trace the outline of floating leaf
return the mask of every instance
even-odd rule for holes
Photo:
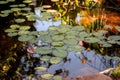
[[[20,31],[19,30],[18,35],[22,35],[29,34],[31,32],[27,31]]]
[[[53,74],[43,74],[40,76],[44,79],[51,80],[51,79],[53,76]]]
[[[53,42],[52,41],[51,37],[48,35],[40,35],[39,39],[44,42],[49,43]]]
[[[80,32],[79,35],[81,37],[86,37],[91,36],[86,32]]]
[[[53,80],[62,80],[62,76],[57,75],[53,77]]]
[[[107,29],[111,29],[113,28],[109,25],[105,25],[104,28]]]
[[[39,34],[42,35],[48,35],[48,32],[46,31],[40,31]]]
[[[35,67],[35,70],[40,72],[45,71],[48,69],[45,67]]]
[[[51,57],[49,56],[42,56],[40,59],[40,60],[45,61],[49,61]]]
[[[5,11],[1,11],[1,13],[6,14],[12,13],[12,11],[10,10],[3,10]]]
[[[15,19],[16,24],[17,23],[20,23],[25,22],[25,19]]]
[[[30,11],[32,9],[28,7],[24,7],[26,8],[22,8],[21,10],[26,11]]]
[[[14,8],[18,7],[18,5],[10,5],[10,7]]]
[[[27,5],[23,4],[19,4],[18,7],[25,7]]]
[[[5,32],[12,33],[12,32],[16,32],[18,30],[10,29],[6,29]]]
[[[18,8],[11,8],[12,11],[20,11],[22,9]]]
[[[39,47],[35,49],[35,52],[41,54],[50,54],[52,51],[53,50],[49,47]]]
[[[42,8],[51,8],[51,5],[43,5]]]
[[[53,9],[49,9],[45,11],[52,13],[56,13],[58,11]]]
[[[104,47],[111,47],[112,45],[108,43],[101,45]]]
[[[68,46],[64,46],[66,45],[62,46],[58,47],[59,46],[55,47],[55,49],[60,50],[67,50]]]
[[[30,29],[30,26],[20,26],[19,30],[25,30],[23,31],[28,30]]]
[[[60,41],[64,39],[64,35],[54,35],[56,36],[52,36],[52,40],[56,41]]]
[[[53,2],[58,2],[60,0],[50,0]]]
[[[5,14],[0,14],[1,17],[6,17],[10,14],[7,13],[3,13]]]
[[[14,24],[9,26],[11,27],[9,28],[13,29],[16,29],[20,27],[20,25]]]
[[[120,32],[120,26],[116,26],[115,28]]]
[[[84,26],[75,26],[71,29],[74,31],[79,31],[77,32],[85,30]]]
[[[57,27],[53,26],[49,27],[49,30],[57,30]]]
[[[7,0],[7,2],[15,2],[15,0]]]
[[[71,28],[71,30],[66,32],[65,34],[67,35],[71,35],[74,36],[78,35],[79,32],[73,31]]]
[[[56,64],[60,63],[63,59],[59,57],[53,57],[50,59],[50,63],[55,64]]]
[[[17,40],[22,41],[28,41],[32,39],[33,37],[34,36],[23,35],[17,38],[19,39]]]
[[[52,53],[54,56],[63,58],[67,56],[67,51],[63,50],[54,50]]]
[[[112,40],[115,41],[120,40],[120,36],[118,35],[112,35],[108,37],[108,40]]]
[[[34,21],[39,18],[38,17],[38,16],[34,14],[31,14],[26,16],[29,22],[30,21]]]
[[[13,36],[17,36],[17,33],[8,33],[8,36],[12,37]]]
[[[106,41],[111,44],[116,44],[116,41],[112,40],[108,40],[110,41]]]
[[[79,45],[75,45],[73,46],[69,46],[68,49],[70,51],[77,51],[75,52],[83,51],[85,48]]]
[[[62,42],[52,42],[51,45],[55,47],[60,47],[64,46],[64,43]]]
[[[67,45],[77,45],[78,43],[78,41],[74,39],[66,39],[62,41]]]
[[[85,42],[92,43],[96,43],[100,41],[101,40],[95,37],[87,37],[86,39],[85,37]]]
[[[31,0],[24,0],[23,3],[31,3],[33,1]]]
[[[64,37],[66,38],[64,39],[75,39],[77,37],[72,35],[68,35]]]
[[[7,4],[9,2],[5,1],[0,1],[0,4]]]

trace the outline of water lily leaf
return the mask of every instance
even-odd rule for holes
[[[89,37],[90,36],[89,33],[85,32],[81,32],[80,31],[79,36],[83,38],[84,37]]]
[[[52,26],[49,27],[50,32],[52,29],[53,31],[58,29],[56,28],[58,27]]]
[[[19,4],[18,7],[25,7],[27,5],[23,4]]]
[[[98,33],[101,34],[105,34],[109,32],[105,30],[104,30],[99,30]]]
[[[53,76],[53,74],[43,74],[40,76],[44,79],[50,80]]]
[[[36,48],[35,51],[36,53],[43,54],[50,54],[52,51],[53,50],[49,47],[38,47],[40,48]]]
[[[10,7],[15,8],[19,7],[18,6],[18,5],[13,4],[15,5],[10,5]]]
[[[58,2],[60,0],[50,0],[53,2]]]
[[[120,41],[115,42],[119,45],[120,45]]]
[[[54,49],[61,50],[67,50],[68,46],[64,46],[66,45],[62,46],[58,47],[59,46],[53,48],[56,48]]]
[[[115,28],[120,32],[120,26],[116,26]]]
[[[16,32],[18,30],[10,29],[6,29],[5,32],[9,33]]]
[[[51,37],[48,35],[40,35],[39,40],[40,40],[47,43],[51,43],[52,41]]]
[[[116,44],[116,41],[114,40],[108,40],[107,42],[111,44]]]
[[[64,39],[64,35],[54,35],[56,36],[52,36],[52,40],[56,41],[60,41]]]
[[[34,21],[39,18],[38,17],[38,16],[34,14],[31,14],[26,16],[29,22],[30,21]]]
[[[78,40],[72,39],[66,39],[62,41],[67,45],[77,45],[78,44]]]
[[[15,33],[8,33],[8,36],[12,37],[13,36],[17,36],[19,34]]]
[[[100,41],[101,40],[95,37],[87,37],[86,39],[85,37],[85,42],[92,43],[96,43]]]
[[[7,0],[7,2],[15,2],[15,0]]]
[[[113,59],[109,56],[107,55],[106,55],[103,57],[107,60]]]
[[[46,12],[55,13],[58,11],[53,9],[49,9],[47,10],[46,11]]]
[[[42,56],[40,59],[40,60],[45,61],[49,61],[51,57],[49,56]]]
[[[28,34],[31,35],[38,35],[38,32],[36,31],[32,31]]]
[[[69,46],[68,49],[70,51],[77,51],[75,52],[83,51],[85,48],[79,45],[75,45],[73,46]]]
[[[23,3],[31,3],[33,1],[31,0],[24,0]]]
[[[108,43],[101,45],[104,47],[111,47],[112,45]]]
[[[112,29],[112,26],[108,25],[105,25],[104,28],[107,29]]]
[[[38,44],[39,39],[38,38],[34,38],[30,40],[29,41],[29,42],[34,44]],[[29,34],[28,33],[28,35],[29,35]]]
[[[30,11],[32,9],[28,7],[24,7],[26,8],[22,8],[21,10],[26,11]]]
[[[22,9],[18,8],[11,8],[12,11],[20,11]]]
[[[29,34],[31,32],[27,31],[20,31],[19,30],[18,35],[22,35]]]
[[[62,42],[52,42],[51,45],[55,47],[60,47],[64,46],[64,43]]]
[[[56,64],[60,63],[63,59],[59,57],[53,57],[50,59],[50,63],[55,64]]]
[[[84,26],[75,26],[71,29],[74,31],[79,31],[77,32],[85,30]]]
[[[9,2],[5,1],[0,1],[0,4],[7,4]]]
[[[48,32],[46,31],[40,31],[39,34],[42,35],[48,35]]]
[[[12,11],[10,10],[4,10],[2,11],[1,12],[1,13],[6,14],[12,13]]]
[[[118,35],[112,35],[108,37],[108,40],[112,40],[115,41],[120,40],[120,36]]]
[[[5,14],[0,14],[1,17],[6,17],[10,14],[7,13],[3,13]]]
[[[68,28],[64,27],[61,27],[57,28],[57,31],[61,33],[64,33],[68,31]]]
[[[18,37],[18,40],[21,41],[28,41],[32,39],[33,37],[34,36],[22,35]]]
[[[65,34],[67,35],[71,35],[74,36],[78,35],[79,32],[73,31],[71,28],[71,30],[66,32]]]
[[[57,75],[53,77],[53,80],[62,80],[62,76]]]
[[[45,67],[35,67],[35,70],[40,72],[45,71],[48,69]]]
[[[51,8],[51,5],[43,5],[42,8]]]
[[[67,51],[63,50],[54,50],[52,53],[54,56],[63,58],[67,56]]]
[[[23,31],[31,29],[30,28],[30,26],[20,26],[19,30],[23,30]]]
[[[15,19],[16,24],[17,23],[20,23],[25,22],[25,19],[21,19],[23,18],[19,19]]]
[[[20,27],[20,25],[14,24],[9,26],[11,27],[9,28],[13,29],[16,29]]]
[[[72,35],[68,35],[64,37],[66,38],[64,39],[75,39],[77,37]]]

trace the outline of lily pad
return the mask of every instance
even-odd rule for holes
[[[8,36],[12,37],[13,36],[17,36],[19,34],[15,33],[8,33]]]
[[[85,48],[79,45],[73,45],[75,46],[70,46],[68,47],[68,51],[76,51],[77,52],[85,50]]]
[[[52,26],[48,28],[50,29],[48,30],[54,30],[52,31],[57,30],[57,27],[53,26]]]
[[[64,46],[66,45],[62,46],[58,47],[59,46],[53,48],[56,48],[54,49],[61,50],[67,50],[68,46]]]
[[[5,11],[1,11],[1,13],[6,14],[12,13],[12,11],[10,10],[3,10]]]
[[[80,31],[79,36],[83,38],[86,37],[90,36],[89,33],[85,32],[81,32]]]
[[[51,43],[52,41],[51,37],[48,35],[40,35],[39,40],[40,40],[47,43]]]
[[[18,8],[11,8],[12,11],[20,11],[22,9]]]
[[[95,37],[87,37],[86,39],[85,37],[85,42],[90,43],[96,43],[100,41],[101,40]]]
[[[28,31],[20,31],[19,30],[18,35],[25,35],[31,33]]]
[[[56,64],[60,63],[63,59],[59,57],[52,57],[50,60],[51,65],[52,64]]]
[[[116,26],[115,28],[120,32],[120,26]]]
[[[63,50],[54,50],[52,53],[54,56],[63,58],[67,56],[67,51]]]
[[[7,2],[15,2],[15,0],[7,0]]]
[[[31,0],[24,0],[23,3],[31,3],[33,1]]]
[[[43,5],[42,8],[51,8],[51,5]]]
[[[40,31],[39,34],[42,35],[48,35],[48,32],[46,31]]]
[[[14,8],[18,7],[18,5],[10,5],[10,7]]]
[[[51,74],[42,74],[41,76],[42,78],[47,80],[51,80],[51,78],[55,75]]]
[[[42,56],[40,59],[40,60],[45,61],[49,61],[51,57],[49,56]]]
[[[35,70],[40,72],[45,71],[48,69],[45,67],[35,67]]]
[[[104,28],[107,29],[112,29],[112,26],[108,25],[105,25]]]
[[[120,36],[118,35],[112,35],[108,37],[108,40],[112,40],[115,41],[120,40]]]
[[[23,31],[31,29],[30,28],[30,26],[20,26],[19,30],[23,30]]]
[[[51,45],[55,47],[60,47],[64,46],[64,43],[62,42],[52,42]]]
[[[29,22],[30,21],[36,21],[37,18],[38,20],[38,16],[34,14],[31,14],[26,16]]]
[[[53,50],[49,47],[39,47],[35,49],[35,52],[41,54],[50,54],[52,51]]]
[[[0,1],[0,4],[7,4],[9,2],[5,1]]]
[[[75,39],[77,37],[72,35],[68,35],[64,37],[66,38],[64,39]]]
[[[53,2],[58,2],[60,0],[50,0]]]
[[[52,40],[55,41],[60,41],[64,39],[64,35],[54,35],[56,36],[52,36]]]
[[[33,37],[34,36],[22,35],[19,37],[18,36],[18,40],[21,41],[28,41],[32,39]]]
[[[16,32],[18,30],[10,29],[6,29],[5,32],[10,33]]]
[[[78,40],[72,39],[66,39],[62,41],[67,45],[77,45],[78,44]]]
[[[20,25],[14,24],[9,26],[11,27],[9,28],[13,29],[16,29],[20,27]]]
[[[26,8],[22,8],[21,10],[26,11],[30,11],[32,9],[28,7],[24,7]]]
[[[112,45],[108,43],[104,44],[103,43],[102,47],[111,47]]]
[[[71,29],[74,31],[79,31],[77,32],[85,30],[84,26],[75,26]]]
[[[25,22],[25,19],[21,19],[23,18],[19,19],[15,19],[16,24],[17,23],[21,23]]]
[[[19,4],[18,7],[25,7],[27,5],[23,4]]]
[[[62,80],[62,76],[57,75],[53,77],[53,80]]]

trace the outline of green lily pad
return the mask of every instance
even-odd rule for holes
[[[25,7],[27,5],[23,4],[19,4],[18,7]]]
[[[120,41],[115,42],[119,45],[120,45]]]
[[[83,38],[85,37],[89,37],[90,36],[89,33],[85,32],[81,32],[80,31],[79,36]]]
[[[77,32],[85,30],[84,26],[75,26],[71,29],[74,31],[79,31]]]
[[[50,0],[53,2],[58,2],[60,0]]]
[[[108,43],[104,44],[103,43],[102,47],[112,47],[112,45]]]
[[[15,33],[8,33],[8,36],[12,37],[13,36],[17,36],[19,34]]]
[[[12,11],[10,10],[4,10],[2,11],[1,12],[1,13],[6,14],[12,13]]]
[[[118,43],[114,40],[108,40],[107,42],[111,44],[115,44]]]
[[[20,11],[22,9],[18,8],[11,8],[12,11]]]
[[[68,47],[68,51],[76,51],[76,52],[85,50],[85,48],[79,45],[73,45],[75,46],[70,46]]]
[[[14,24],[9,26],[11,27],[9,28],[13,29],[16,29],[20,27],[20,25]]]
[[[43,5],[42,8],[51,8],[51,5]]]
[[[23,30],[23,31],[31,29],[30,28],[30,26],[20,26],[19,30]]]
[[[22,35],[19,37],[18,36],[18,40],[21,41],[28,41],[32,39],[33,37],[34,36]]]
[[[34,21],[39,18],[38,17],[38,16],[34,14],[31,14],[26,16],[28,21]]]
[[[61,33],[66,33],[69,29],[70,28],[64,27],[59,27],[58,26],[57,31]]]
[[[7,4],[9,2],[5,1],[0,1],[0,4]]]
[[[31,0],[24,0],[23,3],[31,3],[33,1]]]
[[[71,30],[66,32],[66,33],[64,34],[69,35],[75,36],[79,34],[79,32],[73,31],[71,28]]]
[[[42,74],[41,77],[46,80],[51,80],[51,78],[55,75],[51,74]]]
[[[28,34],[31,35],[38,35],[38,32],[36,31],[32,31]]]
[[[54,56],[63,58],[67,56],[67,51],[63,50],[54,50],[52,53]]]
[[[6,17],[10,14],[7,13],[3,13],[5,14],[0,14],[1,17]]]
[[[15,2],[15,0],[7,0],[7,2]]]
[[[62,80],[62,76],[57,75],[53,77],[53,80]]]
[[[10,5],[10,7],[14,8],[18,7],[18,5]]]
[[[35,67],[35,70],[40,72],[45,71],[48,69],[45,67]]]
[[[25,22],[25,19],[15,19],[16,24],[17,23],[21,23]]]
[[[39,40],[40,40],[47,43],[51,43],[52,41],[51,37],[48,35],[40,35]]]
[[[49,61],[51,57],[49,56],[42,56],[40,59],[40,60],[45,61]]]
[[[112,26],[108,25],[105,25],[104,28],[107,29],[112,29]]]
[[[67,45],[77,45],[78,44],[78,40],[72,39],[66,39],[62,41]]]
[[[51,65],[52,64],[56,64],[60,63],[63,59],[59,57],[52,57],[50,60]]]
[[[120,32],[120,26],[116,26],[115,28]]]
[[[40,31],[39,34],[42,35],[48,35],[48,32],[46,31]]]
[[[10,29],[6,29],[5,32],[10,33],[16,32],[18,30]]]
[[[95,37],[87,37],[86,39],[85,37],[85,42],[90,43],[96,43],[100,41],[101,40]]]
[[[25,35],[31,33],[28,31],[20,31],[19,30],[18,35]]]
[[[50,54],[52,51],[53,50],[49,47],[39,47],[35,49],[35,52],[41,54]]]
[[[112,40],[115,41],[120,40],[120,36],[118,35],[112,35],[108,37],[108,40]]]
[[[61,50],[67,50],[68,46],[64,46],[66,45],[62,46],[58,47],[59,46],[53,48],[56,48],[54,49]]]
[[[52,42],[51,45],[55,47],[60,47],[64,46],[64,43],[62,42]]]
[[[21,10],[26,11],[30,11],[32,9],[28,7],[24,7],[26,8],[22,8]]]
[[[68,35],[64,37],[66,38],[64,39],[75,39],[77,37],[72,35]]]
[[[56,36],[52,36],[52,40],[55,41],[60,41],[64,39],[64,35],[54,35]]]
[[[54,30],[52,31],[57,30],[57,27],[53,26],[52,26],[48,28],[50,29],[48,30]]]

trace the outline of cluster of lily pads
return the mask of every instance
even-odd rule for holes
[[[29,42],[29,43],[37,45],[39,41],[42,41],[43,43],[47,43],[47,46],[37,46],[37,49],[36,47],[35,52],[40,54],[41,55],[40,60],[49,62],[49,63],[53,64],[57,64],[61,62],[66,56],[67,58],[68,53],[71,51],[79,52],[85,50],[85,47],[80,45],[79,42],[79,41],[83,41],[89,44],[99,43],[102,47],[111,47],[113,43],[114,44],[120,45],[120,36],[118,35],[113,35],[107,36],[105,35],[109,32],[106,30],[102,29],[97,31],[93,31],[92,33],[86,31],[85,27],[83,26],[74,26],[66,25],[62,24],[57,27],[55,26],[50,26],[48,30],[46,31],[38,31],[40,32],[34,31],[30,31],[31,26],[21,25],[20,24],[24,23],[27,20],[25,19],[26,17],[28,22],[29,21],[42,20],[47,20],[48,18],[52,18],[52,16],[49,12],[46,12],[40,7],[35,8],[35,9],[39,9],[44,11],[42,14],[42,16],[40,17],[32,12],[31,13],[31,8],[27,7],[23,4],[18,4],[20,5],[10,5],[11,9],[9,10],[7,10],[1,11],[0,15],[1,17],[5,17],[11,13],[17,13],[18,16],[24,16],[25,18],[20,18],[14,19],[15,23],[10,26],[10,28],[5,30],[8,34],[8,36],[12,37],[17,36],[19,41],[25,42]],[[44,74],[40,76],[45,79],[46,79],[50,80],[48,79],[52,78],[56,80],[62,80],[61,78],[63,77],[59,76],[53,76],[53,74]],[[45,67],[36,67],[36,70],[41,71],[45,71],[48,69]],[[31,3],[31,0],[26,0],[22,2],[25,3]],[[111,29],[111,27],[109,26],[104,26],[105,29]],[[116,28],[120,33],[120,27],[116,27]],[[5,3],[4,1],[0,1],[0,4]],[[54,1],[59,1],[57,0],[51,0]],[[13,1],[15,0],[11,0],[12,2]],[[10,1],[10,0],[6,0],[9,1]],[[38,36],[39,34],[39,38]]]

